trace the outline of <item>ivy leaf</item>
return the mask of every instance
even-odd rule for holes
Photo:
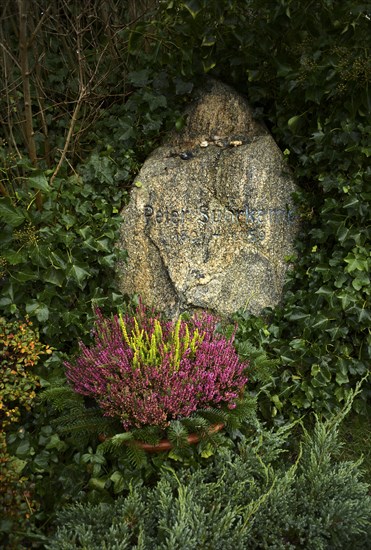
[[[315,322],[316,321],[312,326],[312,328],[316,328],[321,327],[328,322],[328,318],[323,315],[319,315],[319,316],[315,318]]]
[[[206,447],[200,454],[202,458],[208,458],[214,455],[214,451],[211,445],[209,443]]]
[[[53,264],[53,260],[54,261],[56,265],[63,269],[65,269],[67,265],[67,263],[60,255],[53,251],[50,254],[51,261]]]
[[[14,279],[20,282],[24,282],[32,280],[34,280],[37,276],[35,272],[31,267],[24,266],[20,269],[16,269],[18,270],[12,275]]]
[[[193,84],[194,83],[185,81],[180,78],[177,78],[175,82],[176,82],[176,94],[178,95],[182,95],[191,93],[193,89]],[[184,117],[180,117],[182,118],[180,119],[184,121]]]
[[[44,304],[40,303],[37,301],[33,301],[33,302],[26,304],[26,312],[30,314],[31,315],[35,315],[39,322],[43,322],[48,320],[49,316],[49,311],[48,307]]]
[[[37,454],[33,460],[33,464],[35,465],[38,472],[42,472],[47,470],[49,466],[50,454],[48,451],[44,450],[41,453]]]
[[[348,332],[348,328],[345,326],[335,326],[335,327],[327,329],[326,330],[326,331],[331,337],[333,341],[334,341],[339,338],[346,336]]]
[[[25,439],[21,441],[17,447],[15,452],[17,457],[25,457],[29,454],[30,448],[30,443],[29,439]]]
[[[206,73],[208,72],[216,66],[216,62],[214,59],[210,58],[207,59],[202,61],[204,72]]]
[[[88,277],[92,276],[91,275],[87,270],[77,265],[73,264],[69,269],[67,272],[67,275],[72,278],[76,280],[79,285]]]
[[[295,132],[297,130],[300,123],[300,120],[303,115],[298,115],[291,117],[288,121],[288,128],[293,132]]]
[[[277,76],[280,77],[285,77],[291,73],[292,72],[292,68],[291,66],[286,64],[287,65],[277,62],[276,61],[277,69]]]
[[[55,285],[61,287],[64,280],[64,275],[62,271],[57,269],[53,267],[50,267],[46,272],[44,276],[45,281]]]
[[[341,385],[349,382],[349,378],[348,378],[347,374],[341,373],[343,372],[338,371],[336,374],[336,383],[339,385]]]
[[[91,478],[89,481],[89,487],[90,487],[99,491],[103,491],[105,488],[106,480],[101,478]]]
[[[195,19],[197,15],[201,10],[202,9],[199,1],[197,0],[191,0],[189,1],[184,3],[184,5],[190,13],[193,18],[194,19]]]
[[[27,253],[25,250],[13,251],[15,250],[11,250],[9,251],[5,251],[2,255],[8,262],[9,264],[13,265],[17,265],[23,263],[27,261]]]
[[[371,321],[371,313],[370,311],[363,308],[359,310],[358,315],[358,322],[360,323],[366,321]]]
[[[353,255],[348,255],[344,260],[348,265],[345,269],[345,271],[349,273],[356,270],[363,271],[367,271],[367,260],[365,260],[359,257],[357,257]]]
[[[137,87],[141,88],[146,86],[149,82],[149,70],[147,69],[143,69],[138,71],[133,71],[128,74],[128,81],[130,82]]]
[[[322,286],[314,293],[320,295],[328,296],[332,297],[333,295],[333,291],[331,288],[324,286]]]
[[[370,284],[370,280],[368,276],[364,273],[360,273],[354,280],[353,278],[352,284],[353,288],[358,291],[362,289],[362,287],[367,286]]]
[[[214,45],[216,42],[216,37],[212,35],[206,35],[208,36],[204,36],[202,41],[201,46],[205,46],[209,47]]]
[[[287,315],[287,319],[288,319],[291,321],[298,321],[306,319],[311,316],[309,315],[311,314],[298,311],[297,311]]]
[[[0,198],[0,218],[6,223],[12,226],[12,227],[16,227],[20,225],[24,222],[26,218],[21,209],[13,206],[7,198]]]
[[[125,486],[125,480],[123,476],[120,471],[116,471],[110,476],[110,480],[113,482],[114,488],[114,493],[117,494],[123,491],[123,490]]]
[[[67,214],[62,214],[60,217],[60,221],[66,228],[68,230],[72,227],[77,223],[77,219],[76,216],[66,213]]]
[[[46,193],[50,191],[50,186],[45,174],[41,174],[33,176],[32,176],[28,178],[28,182],[29,182],[31,187],[38,190],[42,191]]]

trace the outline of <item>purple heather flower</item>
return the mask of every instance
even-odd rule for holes
[[[237,399],[247,381],[245,373],[248,363],[240,361],[233,345],[234,334],[230,339],[216,332],[217,318],[207,313],[196,315],[188,321],[181,320],[179,332],[180,343],[185,343],[187,323],[191,340],[197,329],[202,338],[198,342],[194,354],[190,348],[183,350],[179,361],[174,369],[175,345],[169,345],[173,340],[175,325],[172,321],[161,321],[163,338],[157,350],[160,355],[160,364],[140,364],[140,368],[133,368],[134,351],[125,340],[118,316],[107,320],[98,309],[94,332],[95,345],[88,347],[80,342],[80,353],[74,362],[66,362],[66,376],[76,392],[95,399],[106,416],[118,418],[126,429],[148,425],[167,426],[170,420],[189,416],[199,409],[225,405],[230,409],[235,408]],[[135,315],[139,327],[151,338],[155,331],[156,315],[140,304]],[[125,315],[124,320],[127,332],[131,334],[135,329],[134,316]]]

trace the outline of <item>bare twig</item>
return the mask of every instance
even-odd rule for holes
[[[44,21],[49,13],[51,6],[49,5],[48,7],[42,15],[32,34],[29,39],[28,43],[28,47],[30,47],[32,45],[35,38]]]
[[[37,161],[36,146],[35,146],[33,126],[31,94],[30,85],[30,73],[28,57],[27,24],[27,5],[25,0],[18,0],[19,14],[19,37],[20,57],[23,85],[25,119],[26,142],[31,162],[36,167]]]
[[[32,107],[30,81],[30,73],[28,57],[27,22],[28,24],[27,4],[27,0],[18,0],[19,16],[19,40],[21,69],[23,82],[24,108],[25,114],[25,126],[26,144],[31,162],[33,166],[37,167],[37,159],[36,146],[34,136]],[[41,192],[37,191],[35,198],[37,209],[42,210],[42,197]]]
[[[79,69],[79,86],[80,90],[78,99],[75,106],[72,116],[69,128],[63,149],[61,156],[57,165],[50,179],[50,183],[51,185],[58,174],[63,163],[66,157],[67,153],[73,134],[80,110],[86,95],[86,87],[84,83],[83,61],[81,41],[80,16],[78,16],[77,21],[77,26],[75,29],[77,37],[77,53]]]
[[[84,100],[85,92],[86,94],[85,88],[82,88],[80,91],[79,97],[76,103],[72,116],[71,121],[66,139],[61,156],[57,165],[50,179],[50,183],[51,185],[58,174],[63,163],[65,159],[73,134],[75,125],[78,118],[79,112],[81,107]]]
[[[3,47],[3,61],[4,83],[4,91],[6,96],[7,112],[7,121],[8,135],[15,150],[19,158],[21,158],[21,154],[18,148],[13,132],[13,125],[12,120],[13,118],[11,110],[11,102],[9,94],[10,90],[9,80],[8,75],[8,62],[7,55],[9,55],[7,48]],[[2,38],[4,38],[2,31],[1,32]],[[8,56],[13,60],[13,56]]]
[[[16,66],[20,69],[21,69],[21,67],[18,61],[15,56],[13,56],[11,52],[9,50],[2,41],[1,43],[0,41],[0,45],[4,51],[11,59]]]

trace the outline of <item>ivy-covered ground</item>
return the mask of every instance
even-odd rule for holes
[[[244,488],[244,499],[231,501],[225,533],[245,517],[261,526],[250,532],[250,547],[304,548],[361,548],[370,527],[370,506],[366,489],[359,480],[359,466],[343,468],[344,460],[356,460],[362,451],[370,464],[369,438],[365,434],[369,416],[371,339],[370,278],[371,171],[370,166],[370,8],[368,2],[324,0],[263,2],[256,0],[127,1],[103,0],[46,2],[22,0],[1,5],[0,184],[1,251],[0,256],[0,348],[2,352],[0,389],[1,447],[1,502],[4,512],[0,527],[8,548],[93,548],[81,532],[72,541],[55,534],[58,522],[68,524],[80,511],[60,512],[76,499],[97,515],[100,506],[121,506],[123,497],[129,532],[145,502],[149,523],[117,547],[113,534],[106,548],[146,548],[157,535],[162,548],[197,548],[197,542],[176,546],[177,537],[187,541],[191,521],[180,514],[187,501],[186,477],[216,484],[223,478]],[[192,452],[186,461],[151,457],[141,465],[100,452],[97,441],[61,431],[58,410],[42,398],[45,387],[65,382],[63,363],[75,354],[79,338],[89,343],[95,305],[107,314],[129,305],[133,297],[120,295],[114,283],[114,267],[121,253],[115,248],[121,208],[127,200],[131,184],[143,161],[170,129],[183,127],[182,113],[194,89],[208,75],[219,78],[247,96],[257,118],[265,121],[301,186],[296,198],[303,224],[281,306],[254,318],[245,311],[236,312],[236,348],[243,359],[251,359],[250,391],[258,409],[240,432],[230,432],[222,445],[221,459]],[[334,501],[352,521],[353,531],[345,523],[333,534],[339,518],[317,524],[307,540],[302,533],[326,509],[304,509],[298,499],[298,512],[288,518],[286,531],[277,520],[274,541],[262,536],[269,527],[264,505],[273,493],[282,507],[301,486],[308,492],[317,474],[330,492],[330,468],[321,463],[308,486],[302,465],[315,464],[305,439],[312,436],[313,448],[330,446],[337,466]],[[246,459],[251,468],[251,486],[227,468],[246,458],[246,446],[253,445],[255,457],[265,456],[261,468]],[[353,407],[340,429],[344,449],[336,447],[332,418],[350,401]],[[156,510],[168,510],[173,498],[180,515],[158,528]],[[199,522],[201,548],[216,548],[204,525]],[[314,412],[323,428],[308,436],[304,435],[314,424]],[[203,507],[206,511],[215,488],[207,485]],[[279,453],[268,454],[273,437]],[[179,485],[167,477],[171,470],[179,477]],[[203,512],[196,505],[191,513],[200,518]],[[76,419],[76,434],[84,428]],[[353,456],[346,447],[358,448]]]

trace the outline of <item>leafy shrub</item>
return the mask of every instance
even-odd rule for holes
[[[17,534],[17,530],[24,530],[31,525],[30,519],[37,509],[39,504],[35,500],[33,495],[35,485],[25,476],[21,474],[25,464],[24,462],[9,454],[5,432],[1,432],[0,437],[0,508],[1,512],[0,527],[0,533],[3,540],[4,548],[15,548],[19,547],[20,538]]]
[[[126,255],[117,248],[120,211],[126,200],[128,187],[146,156],[160,140],[166,128],[173,128],[178,115],[176,104],[182,101],[168,72],[146,58],[141,69],[136,54],[129,55],[128,44],[133,23],[130,19],[132,9],[116,6],[114,19],[121,29],[114,32],[109,47],[106,38],[113,12],[109,1],[91,1],[82,9],[74,3],[52,7],[44,0],[38,0],[33,11],[24,3],[27,34],[34,37],[35,50],[26,52],[30,45],[24,43],[26,56],[34,67],[25,77],[29,87],[28,106],[32,120],[25,135],[22,131],[25,93],[18,85],[22,80],[20,63],[10,74],[6,66],[19,55],[18,6],[4,5],[5,34],[9,59],[1,58],[0,65],[4,78],[4,85],[12,88],[14,95],[4,92],[1,98],[2,111],[8,118],[0,128],[0,207],[1,249],[0,262],[1,284],[0,307],[5,315],[24,315],[24,309],[45,335],[49,344],[67,352],[79,338],[84,338],[87,325],[93,316],[93,308],[98,306],[108,311],[124,301],[115,284],[115,262]],[[89,21],[82,32],[76,32],[82,20]],[[35,20],[35,13],[43,13],[43,25]],[[173,108],[167,108],[167,98],[174,98]],[[144,7],[138,21],[139,27],[146,12]],[[74,55],[81,53],[82,66]],[[80,97],[81,87],[86,88],[86,94]],[[59,52],[71,52],[60,57]]]
[[[94,313],[86,307],[85,302],[94,302],[102,306],[107,301],[115,302],[119,296],[114,294],[114,286],[105,274],[113,270],[116,258],[114,247],[119,221],[118,211],[124,193],[122,189],[111,193],[108,187],[100,187],[96,181],[88,182],[73,178],[64,182],[63,200],[59,199],[59,190],[49,186],[44,175],[40,175],[39,179],[45,182],[43,211],[39,212],[27,206],[35,195],[35,189],[18,191],[16,200],[12,201],[8,198],[0,198],[0,207],[7,212],[2,221],[2,255],[7,263],[2,289],[1,305],[6,314],[22,313],[24,309],[34,322],[38,324],[50,344],[63,349],[70,346],[75,336],[84,336],[84,319],[92,317]]]
[[[348,1],[316,0],[306,6],[285,0],[272,7],[255,0],[246,2],[210,0],[160,2],[135,23],[128,21],[123,7],[114,13],[116,33],[108,36],[102,31],[101,3],[91,1],[82,15],[73,4],[60,6],[61,13],[49,12],[44,1],[37,2],[47,24],[38,26],[39,49],[46,63],[28,77],[35,112],[47,113],[35,144],[41,165],[36,167],[27,158],[20,122],[10,136],[11,123],[4,124],[1,148],[2,172],[0,210],[3,217],[2,256],[0,263],[5,276],[0,303],[7,313],[15,313],[24,303],[33,320],[41,324],[50,344],[63,343],[66,349],[81,336],[91,317],[91,303],[110,308],[122,300],[113,284],[119,209],[126,197],[120,183],[128,184],[144,159],[169,127],[185,123],[177,111],[202,75],[208,73],[234,85],[248,96],[257,116],[265,120],[284,152],[302,188],[297,197],[304,224],[294,268],[287,285],[282,308],[267,312],[263,319],[240,317],[240,325],[259,334],[263,322],[265,332],[259,342],[271,356],[278,357],[280,374],[265,402],[266,413],[296,415],[304,408],[328,414],[342,403],[359,378],[365,374],[370,358],[370,338],[369,243],[370,239],[369,150],[370,126],[368,122],[370,69],[368,3]],[[63,145],[57,131],[75,127],[79,128],[73,155],[65,161],[56,177],[53,170]],[[14,109],[14,95],[3,94],[4,110],[12,120],[23,116],[20,67],[15,67],[9,83],[17,89],[20,105]],[[5,32],[9,56],[19,45],[15,31],[19,15],[8,3]],[[75,42],[80,39],[86,62],[78,75],[79,59],[57,56],[67,36],[71,42],[70,52],[80,51]],[[80,76],[97,77],[79,109],[72,117],[78,104]],[[59,91],[49,95],[45,109],[38,104],[40,88]],[[78,34],[78,13],[93,22]],[[364,395],[353,404],[360,411],[369,392],[365,383]],[[123,73],[124,97],[116,92]],[[49,140],[53,153],[47,162],[45,148]],[[35,205],[41,192],[44,201],[41,211]],[[57,21],[66,32],[59,34],[54,30]],[[49,52],[50,35],[55,49]]]
[[[53,353],[49,346],[41,343],[37,332],[32,327],[32,323],[27,319],[22,322],[16,321],[10,322],[4,318],[0,318],[0,347],[2,359],[1,364],[0,391],[0,419],[3,427],[5,428],[15,422],[19,421],[22,409],[29,412],[36,396],[35,390],[40,386],[39,378],[35,372],[35,368],[40,361],[41,356]]]
[[[59,513],[57,533],[45,547],[52,549],[88,547],[93,550],[104,547],[110,550],[118,548],[177,548],[181,549],[222,548],[305,548],[309,550],[352,547],[364,548],[371,533],[371,498],[367,493],[368,487],[360,479],[359,462],[336,462],[332,456],[338,449],[336,422],[324,424],[317,423],[313,435],[305,433],[298,456],[291,462],[279,456],[286,452],[285,443],[294,426],[282,428],[275,432],[260,430],[256,436],[240,443],[238,454],[224,448],[206,468],[193,471],[187,468],[177,471],[166,468],[155,487],[139,487],[132,489],[127,497],[118,499],[114,504],[83,505],[77,504]]]
[[[17,537],[12,533],[16,527],[25,526],[37,506],[33,496],[34,485],[22,473],[25,463],[9,453],[6,436],[20,422],[22,414],[29,412],[34,404],[36,392],[40,385],[40,380],[35,371],[43,356],[53,352],[50,348],[40,342],[38,332],[32,328],[32,324],[28,319],[21,321],[9,321],[0,317],[0,343],[1,365],[0,390],[0,420],[4,431],[0,435],[0,462],[1,466],[0,481],[0,507],[2,511],[2,518],[0,524],[0,530],[12,543],[17,544]]]
[[[24,307],[50,343],[68,352],[79,338],[86,339],[94,304],[109,310],[122,301],[113,283],[119,210],[126,199],[127,187],[147,154],[155,147],[168,127],[185,124],[177,111],[204,72],[223,79],[247,95],[257,115],[267,123],[302,187],[297,199],[304,224],[282,306],[257,318],[240,311],[236,345],[244,357],[249,357],[249,342],[265,352],[262,362],[276,362],[276,371],[263,382],[248,383],[258,395],[260,410],[268,420],[275,416],[278,423],[312,409],[329,416],[346,399],[354,385],[366,374],[370,360],[370,323],[369,246],[370,239],[369,96],[370,69],[369,40],[369,6],[367,2],[316,0],[306,3],[283,0],[272,5],[258,0],[238,1],[204,0],[156,2],[148,17],[131,18],[125,3],[103,16],[109,2],[93,0],[82,7],[73,1],[54,4],[37,0],[28,25],[29,47],[22,50],[33,64],[29,73],[30,105],[34,131],[24,134],[25,95],[19,59],[18,4],[9,1],[4,8],[4,86],[0,124],[1,306],[6,315],[22,314]],[[139,471],[124,459],[111,459],[106,450],[88,437],[108,419],[85,407],[82,396],[64,395],[58,434],[52,429],[50,407],[40,404],[34,412],[25,432],[15,431],[7,441],[33,478],[44,505],[39,520],[46,523],[57,506],[88,493],[91,498],[106,499],[109,483],[119,495],[131,484],[154,483],[147,464]],[[301,544],[297,526],[285,534],[282,544]],[[258,531],[256,541],[280,523],[280,513],[275,507],[271,517],[279,520]],[[319,514],[307,527],[312,540],[321,528]],[[355,410],[361,411],[370,391],[365,383],[363,395],[354,401]],[[367,544],[361,536],[350,543],[361,548]],[[79,103],[80,85],[88,82],[85,95]],[[35,141],[36,159],[30,156],[28,144]],[[174,490],[162,497],[175,505]],[[334,533],[346,518],[346,514],[334,526]],[[309,483],[301,488],[311,497]],[[116,440],[118,455],[123,446]],[[61,165],[60,150],[66,153]]]

